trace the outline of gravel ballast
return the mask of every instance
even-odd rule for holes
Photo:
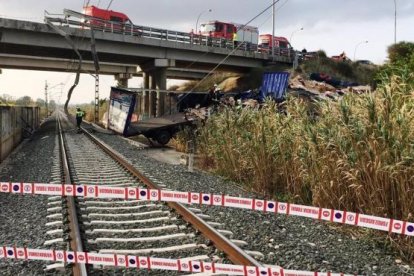
[[[214,221],[224,224],[223,229],[233,231],[233,239],[243,240],[249,243],[246,249],[262,252],[265,257],[258,257],[259,261],[266,264],[279,265],[287,269],[327,271],[366,275],[414,275],[414,270],[405,264],[401,263],[396,253],[383,243],[378,243],[366,238],[357,238],[344,234],[337,230],[339,226],[299,217],[279,215],[264,214],[252,211],[227,208],[202,206],[203,213],[212,216]],[[255,195],[244,191],[235,184],[218,177],[199,171],[188,173],[186,167],[178,165],[172,165],[160,162],[146,156],[147,149],[140,149],[118,136],[97,133],[98,137],[129,160],[136,168],[144,168],[145,174],[161,181],[169,188],[174,190],[224,194],[239,196],[255,197]],[[383,233],[372,231],[374,235]]]
[[[197,206],[214,221],[224,224],[222,228],[233,232],[233,239],[244,240],[249,244],[244,249],[262,252],[264,257],[258,257],[259,261],[266,264],[280,265],[287,269],[329,271],[365,275],[414,275],[414,270],[407,265],[401,264],[395,252],[383,244],[364,238],[355,238],[338,231],[339,226],[298,217],[266,214],[245,210],[217,207]],[[224,194],[236,196],[255,197],[255,195],[242,190],[239,186],[223,179],[200,171],[189,173],[186,167],[178,165],[172,165],[157,161],[145,155],[146,149],[141,149],[128,143],[125,139],[114,135],[96,134],[99,138],[123,155],[138,168],[144,168],[145,174],[162,182],[174,190]],[[25,196],[0,193],[0,241],[2,245],[11,245],[44,248],[47,201],[46,196]],[[4,162],[0,166],[0,180],[16,182],[50,182],[55,143],[55,121],[51,120],[44,123],[40,129]],[[0,259],[0,275],[44,275],[43,269],[47,264],[39,261],[18,261]]]
[[[0,193],[0,245],[21,247],[25,246],[33,248],[44,248],[43,244],[46,238],[46,227],[47,203],[48,201],[46,196],[17,195]],[[29,139],[23,142],[20,147],[13,152],[0,166],[0,181],[5,182],[39,182],[46,183],[50,181],[51,169],[53,162],[53,153],[55,142],[55,132],[56,122],[52,119],[45,122],[37,132]],[[0,259],[0,275],[44,275],[43,269],[46,264],[40,261],[21,261]]]

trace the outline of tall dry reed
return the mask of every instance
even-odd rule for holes
[[[199,149],[202,156],[211,161],[217,173],[242,183],[268,197],[276,197],[281,194],[299,203],[311,204],[328,208],[342,209],[405,220],[413,220],[414,206],[414,96],[414,74],[408,70],[402,69],[382,76],[382,81],[375,93],[362,95],[348,95],[336,102],[320,102],[316,104],[310,104],[299,99],[289,99],[286,103],[287,115],[278,113],[275,104],[269,103],[261,110],[237,110],[229,108],[212,118],[201,131],[199,138]]]

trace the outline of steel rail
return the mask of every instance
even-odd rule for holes
[[[263,265],[248,254],[201,219],[183,205],[179,203],[170,202],[166,203],[179,214],[196,229],[202,233],[207,238],[212,241],[219,250],[223,251],[234,264],[255,266],[262,267]],[[86,130],[82,129],[85,135],[89,138],[122,166],[151,189],[159,189],[161,188],[142,174],[132,165],[107,145],[94,136]]]
[[[70,244],[72,251],[83,252],[83,248],[82,243],[77,215],[76,206],[74,201],[74,197],[67,195],[68,211],[70,226],[70,237],[71,239]],[[59,134],[59,141],[61,158],[64,175],[64,183],[72,183],[71,179],[70,174],[69,166],[67,157],[62,129],[60,119],[58,114],[57,119]],[[87,276],[87,270],[85,264],[78,263],[73,265],[73,276]]]

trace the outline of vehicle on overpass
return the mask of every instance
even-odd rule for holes
[[[211,22],[201,24],[200,31],[200,35],[216,38],[220,38],[231,41],[235,40],[236,42],[240,43],[244,43],[252,45],[258,45],[259,31],[257,27],[240,24],[234,23],[229,23],[218,21],[209,21]]]
[[[259,36],[259,46],[258,44],[259,51],[269,53],[273,52],[272,51],[272,47],[274,47],[275,53],[278,54],[282,55],[287,56],[289,55],[292,48],[288,40],[284,37],[280,37],[274,36],[273,38],[271,34],[264,34]]]
[[[101,9],[92,5],[93,6],[86,6],[82,9],[84,14],[89,16],[98,18],[107,21],[117,22],[121,24],[130,24],[132,23],[128,16],[123,13],[118,12],[111,10],[107,10]]]

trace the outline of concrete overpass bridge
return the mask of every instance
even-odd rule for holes
[[[74,20],[68,15],[63,18],[56,18],[46,17],[48,24],[0,18],[0,68],[8,68],[73,72],[77,70],[78,59],[74,50],[74,46],[83,58],[81,72],[88,73],[94,73],[93,53],[91,49],[91,41],[94,40],[99,62],[101,74],[113,74],[125,87],[129,78],[139,75],[143,76],[145,89],[152,89],[166,90],[166,78],[192,79],[201,79],[212,69],[217,67],[217,71],[244,73],[251,69],[264,66],[271,60],[279,62],[290,63],[292,59],[281,55],[270,57],[268,53],[257,52],[248,45],[235,49],[226,41],[193,35],[193,34],[140,26],[126,26],[122,30],[111,24],[98,28]],[[68,44],[68,37],[73,43]]]

